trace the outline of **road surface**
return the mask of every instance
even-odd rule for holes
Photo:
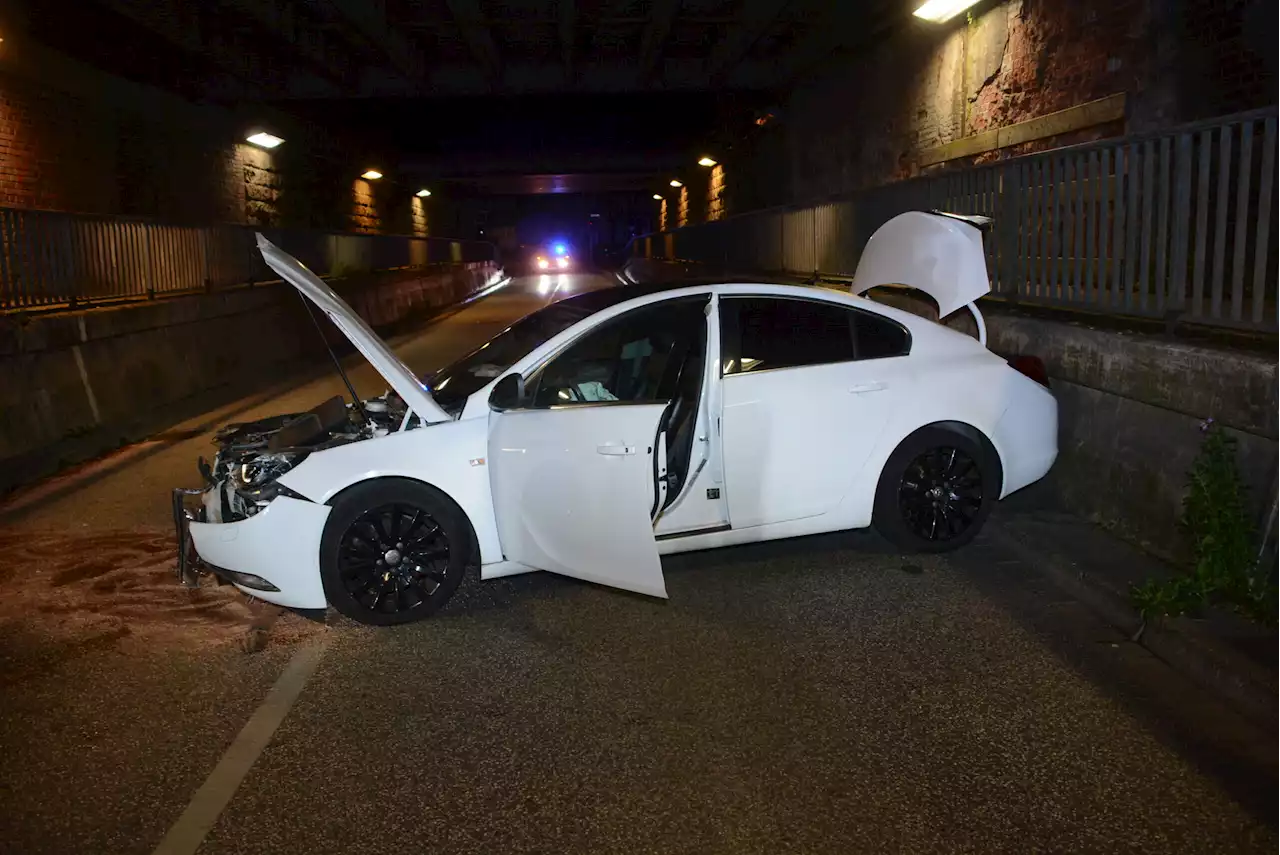
[[[238,646],[251,611],[225,588],[192,595],[172,585],[168,489],[198,481],[193,463],[219,423],[303,409],[343,389],[327,374],[231,405],[9,499],[0,514],[0,851],[19,853],[488,853],[1275,852],[1277,844],[1275,734],[1260,733],[1115,632],[987,537],[948,557],[897,556],[870,534],[824,536],[664,559],[670,601],[657,602],[541,573],[484,583],[471,579],[442,613],[425,623],[389,631],[282,618],[264,651],[246,655]],[[438,367],[547,301],[610,282],[583,275],[523,279],[395,343],[415,371]],[[360,366],[352,374],[362,395],[382,391],[374,372]]]

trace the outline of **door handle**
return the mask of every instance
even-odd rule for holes
[[[854,385],[849,388],[849,392],[855,394],[861,394],[884,390],[888,387],[888,384],[882,381],[877,381]]]
[[[597,447],[597,453],[603,455],[614,456],[631,455],[636,452],[636,447],[617,445],[601,445]]]

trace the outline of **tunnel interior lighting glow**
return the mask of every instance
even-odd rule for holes
[[[683,183],[677,179],[673,179],[669,182],[670,186],[678,188],[683,186]]]
[[[284,140],[277,136],[265,132],[259,131],[251,134],[246,137],[247,142],[268,149],[272,149],[280,145]]]
[[[420,198],[425,198],[430,196],[431,192],[427,189],[419,189],[415,195]]]
[[[978,0],[928,0],[913,12],[915,16],[934,23],[944,23],[975,4]]]
[[[654,200],[661,201],[663,200],[663,197],[659,194],[654,193],[652,197]]]
[[[362,173],[361,177],[368,180],[376,180],[381,178],[384,176],[381,172],[374,169],[370,169]]]
[[[713,167],[717,165],[717,161],[712,158],[708,156],[704,156],[698,160],[698,165],[705,167]]]

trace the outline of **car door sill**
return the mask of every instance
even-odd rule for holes
[[[702,535],[727,531],[731,530],[732,526],[728,523],[714,526],[701,528],[668,533],[654,536],[656,541],[665,541],[698,535]]]

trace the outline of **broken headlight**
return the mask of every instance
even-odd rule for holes
[[[278,483],[277,479],[307,458],[307,452],[293,454],[274,454],[262,455],[242,463],[232,471],[230,479],[232,487],[241,507],[231,509],[250,516],[271,501],[281,495],[302,498]]]

